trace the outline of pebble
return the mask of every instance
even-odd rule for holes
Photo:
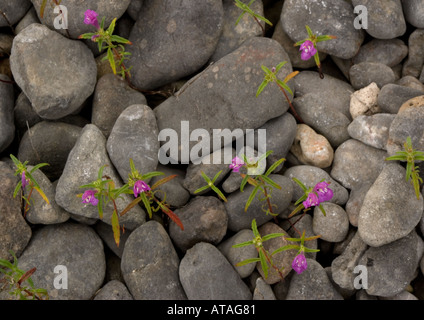
[[[391,83],[383,86],[378,96],[378,105],[380,108],[381,112],[386,113],[397,114],[400,108],[404,103],[413,98],[424,95],[423,91]]]
[[[315,207],[313,213],[313,221],[312,225],[314,234],[321,235],[320,239],[330,242],[339,242],[343,241],[346,237],[348,233],[349,229],[349,220],[346,211],[340,206],[336,204],[327,202],[321,204],[326,213],[325,217],[324,215],[319,207]]]
[[[367,182],[369,183],[364,183],[351,190],[348,201],[346,204],[345,209],[349,219],[350,224],[355,227],[359,226],[358,225],[358,220],[360,211],[366,195],[374,182]]]
[[[388,66],[382,63],[370,62],[362,62],[352,66],[349,72],[350,81],[353,87],[357,90],[361,89],[375,82],[380,89],[385,85],[396,81],[396,76],[392,69]]]
[[[96,295],[93,300],[133,300],[132,296],[131,295],[126,287],[122,282],[115,280],[111,281],[110,281],[104,285]]]
[[[379,95],[380,93],[380,89],[377,84],[373,82],[367,86],[354,92],[351,96],[350,102],[350,106],[349,110],[352,117],[354,119],[359,116],[364,115],[371,115],[379,112],[380,110],[378,103],[377,105]]]
[[[334,151],[332,147],[328,141],[325,137],[316,133],[313,129],[308,126],[304,124],[297,124],[297,133],[292,147],[290,150],[297,158],[301,163],[314,166],[320,168],[326,168],[331,166],[333,159],[334,155]]]
[[[424,29],[415,29],[410,35],[408,41],[409,53],[407,58],[403,65],[402,76],[405,76],[409,75],[414,77],[419,78],[422,70],[424,62],[424,58],[421,53],[423,52],[424,48]]]
[[[186,296],[178,275],[179,270],[180,260],[173,246],[172,242],[164,228],[157,221],[149,221],[133,231],[127,240],[122,256],[121,269],[126,284],[131,294],[135,300],[185,300]]]
[[[406,21],[412,25],[417,28],[424,28],[424,21],[423,23],[424,16],[424,8],[421,1],[419,0],[400,0],[402,1],[402,5],[403,11],[405,18]]]
[[[405,181],[405,169],[400,165],[389,161],[384,167],[365,197],[363,204],[360,211],[358,222],[358,231],[363,239],[368,245],[376,247],[384,245],[404,237],[412,231],[418,224],[423,214],[424,203],[422,195],[418,200],[415,194],[414,189],[410,181]]]
[[[117,246],[114,238],[113,231],[110,225],[102,221],[98,221],[97,219],[93,219],[95,223],[92,223],[94,229],[101,238],[106,246],[114,253],[117,257],[122,258],[123,251],[127,240],[132,231],[127,229],[123,232],[121,232],[120,236],[120,240],[119,247]],[[82,223],[89,224],[86,222],[80,222]],[[73,218],[77,215],[73,215],[72,218]]]
[[[15,27],[15,33],[18,34],[24,29],[28,26],[33,23],[37,23],[40,24],[40,20],[39,19],[36,11],[33,5],[30,9]]]
[[[179,269],[179,276],[185,292],[189,300],[252,300],[252,294],[249,289],[228,261],[214,245],[208,243],[200,242],[189,249],[181,261]]]
[[[29,0],[23,0],[18,7],[14,3],[7,0],[1,0],[0,3],[0,8],[7,18],[7,21],[2,14],[1,16],[0,14],[0,27],[6,27],[15,25],[25,14],[30,8],[31,6],[31,1]]]
[[[142,9],[144,0],[131,0],[131,1],[128,7],[127,12],[131,18],[135,21],[138,19],[139,14]]]
[[[15,136],[14,113],[14,95],[13,86],[8,83],[0,82],[0,95],[2,98],[0,101],[0,152],[6,149],[12,142]],[[0,74],[0,80],[9,81],[11,80],[6,75]]]
[[[211,197],[197,196],[188,203],[187,205],[180,209],[175,210],[175,214],[179,217],[184,227],[184,231],[175,223],[171,221],[169,228],[169,234],[176,247],[185,252],[198,242],[207,242],[216,245],[226,236],[228,219],[226,210],[221,200],[215,197]]]
[[[256,286],[253,293],[253,300],[277,300],[275,296],[271,286],[264,281],[260,276],[256,281]]]
[[[353,64],[358,64],[362,62],[368,62],[381,63],[391,67],[395,66],[402,62],[404,58],[408,55],[408,46],[400,39],[393,39],[385,40],[377,39],[373,39],[361,47],[357,55],[353,59]]]
[[[81,42],[70,40],[51,30],[44,25],[34,23],[22,31],[14,38],[10,63],[11,68],[15,81],[30,100],[34,109],[40,117],[50,120],[56,120],[78,111],[87,98],[93,93],[96,82],[96,66],[93,55],[89,49]],[[58,56],[57,52],[64,52]]]

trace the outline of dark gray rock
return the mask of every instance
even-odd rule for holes
[[[43,25],[33,23],[14,38],[10,63],[11,68],[15,81],[29,99],[34,109],[41,118],[52,120],[56,120],[77,111],[87,98],[93,93],[96,82],[96,65],[93,55],[87,47],[79,41],[70,40]],[[64,52],[59,56],[57,52]]]
[[[56,203],[55,198],[56,188],[49,179],[45,176],[41,170],[37,170],[32,173],[32,175],[37,182],[49,201],[49,203],[46,203],[39,193],[34,191],[31,196],[31,204],[25,218],[31,223],[34,224],[56,224],[66,222],[69,218],[69,214],[62,208]],[[29,191],[25,189],[25,196],[28,197],[29,195]],[[34,166],[27,166],[29,172]]]
[[[224,256],[220,252],[216,247],[211,244],[200,242],[189,249],[181,261],[179,269],[179,276],[183,287],[189,300],[248,300],[252,299],[252,294],[247,286],[242,280],[239,275]]]
[[[308,188],[312,188],[319,182],[323,180],[330,184],[330,188],[332,189],[333,193],[333,197],[330,202],[340,205],[344,205],[348,200],[349,194],[347,190],[339,183],[330,176],[327,172],[322,169],[315,167],[307,165],[299,165],[287,169],[284,175],[290,179],[293,187],[293,196],[292,201],[295,202],[304,195],[302,188],[291,178],[296,178],[304,184]]]
[[[335,283],[344,289],[349,290],[356,290],[354,281],[358,273],[354,273],[356,267],[361,257],[368,248],[368,246],[360,237],[358,232],[356,232],[355,235],[349,243],[349,244],[342,254],[337,257],[333,260],[331,265],[332,277]]]
[[[96,295],[93,300],[133,300],[132,296],[131,295],[126,287],[122,282],[115,280],[111,281],[110,281],[104,285]]]
[[[12,142],[15,136],[14,113],[14,92],[13,85],[5,82],[0,82],[0,95],[2,98],[0,101],[0,153],[8,147]],[[0,74],[0,80],[9,81],[11,80],[6,75]]]
[[[424,203],[422,195],[417,199],[411,182],[405,180],[405,169],[399,164],[390,162],[386,164],[365,197],[359,216],[358,223],[358,231],[361,237],[368,245],[376,247],[384,245],[404,237],[412,231],[418,224],[423,214]]]
[[[59,224],[46,226],[35,231],[29,244],[19,259],[18,267],[23,270],[28,270],[35,267],[37,270],[31,277],[38,288],[43,288],[47,290],[49,295],[50,300],[89,300],[101,286],[104,280],[106,267],[104,249],[101,239],[98,236],[90,227],[84,225],[67,222]],[[65,279],[67,280],[67,289],[54,288],[59,284],[64,285]],[[58,266],[66,267],[66,272],[62,270],[54,270]]]
[[[120,18],[124,13],[128,7],[131,0],[101,0],[97,1],[89,0],[83,0],[83,2],[76,0],[69,0],[64,4],[67,8],[68,14],[68,30],[70,37],[76,40],[80,34],[91,32],[96,32],[95,26],[84,24],[84,14],[87,9],[94,10],[99,14],[98,19],[100,24],[102,18],[105,17],[105,28],[107,28],[114,18]],[[47,4],[45,8],[43,17],[40,16],[40,11],[43,0],[31,0],[37,12],[40,21],[51,29],[56,30],[54,27],[54,20],[60,14],[54,14],[53,7]],[[57,31],[64,35],[68,35],[65,29],[58,29]]]
[[[25,132],[20,142],[19,146],[18,157],[22,162],[27,161],[32,165],[40,163],[48,163],[49,165],[42,168],[41,169],[51,181],[58,179],[61,175],[70,152],[74,146],[81,133],[81,128],[77,126],[60,122],[43,121],[38,123]]]
[[[230,0],[223,0],[223,12],[224,10],[222,33],[220,37],[215,50],[210,59],[210,61],[217,61],[221,58],[239,47],[243,42],[249,38],[257,36],[262,36],[262,29],[250,15],[246,14],[242,18],[237,25],[235,23],[243,11],[236,6],[234,1]],[[250,7],[255,13],[264,16],[262,0],[251,3]],[[247,5],[251,1],[243,0],[241,1]],[[265,22],[260,21],[261,25],[265,28]]]
[[[358,220],[360,211],[364,200],[367,193],[372,186],[373,182],[369,182],[362,184],[351,190],[348,201],[346,204],[345,209],[349,219],[350,225],[357,227],[358,225]]]
[[[142,9],[143,4],[143,0],[131,0],[131,1],[128,7],[127,12],[130,16],[132,19],[136,21],[140,12]]]
[[[371,41],[361,47],[357,55],[353,59],[353,63],[356,64],[363,62],[368,62],[381,63],[391,67],[395,66],[402,62],[404,58],[408,55],[408,48],[402,40],[398,39],[383,40],[379,39],[372,39]]]
[[[385,113],[397,114],[402,104],[411,99],[415,97],[423,95],[423,91],[391,83],[383,86],[378,96],[378,104],[384,114]]]
[[[414,230],[410,234],[398,240],[380,247],[371,247],[364,253],[358,263],[367,267],[368,281],[368,287],[365,291],[370,295],[384,297],[390,297],[402,292],[409,283],[414,277],[423,253],[423,241]]]
[[[150,90],[192,74],[201,68],[208,60],[214,52],[222,31],[223,21],[223,6],[221,0],[212,0],[193,6],[191,1],[186,1],[179,2],[162,0],[158,1],[146,0],[128,39],[134,44],[126,49],[132,54],[127,64],[134,66],[131,71],[133,84],[140,89]],[[159,24],[162,28],[156,28]]]
[[[98,80],[94,93],[92,106],[93,104],[91,119],[92,123],[98,127],[107,138],[108,138],[117,118],[129,106],[137,104],[146,105],[147,101],[143,94],[129,87],[127,83],[119,77],[111,73],[103,76]]]
[[[402,36],[406,31],[406,24],[402,10],[402,5],[400,0],[352,0],[352,5],[355,7],[359,5],[363,5],[367,8],[368,16],[368,28],[365,30],[368,34],[377,39],[393,39]]]
[[[30,9],[15,27],[15,33],[17,34],[19,33],[28,26],[33,23],[40,23],[35,9],[32,5]]]
[[[122,258],[123,251],[125,247],[126,242],[132,231],[125,228],[125,232],[121,232],[119,246],[116,244],[113,233],[112,227],[108,224],[102,221],[95,220],[94,229],[104,242],[107,246],[117,257]],[[86,223],[85,221],[81,223]]]
[[[253,300],[277,300],[270,285],[265,282],[260,276],[256,281],[256,286],[253,295]]]
[[[132,159],[135,167],[142,175],[156,170],[158,163],[158,154],[159,150],[158,131],[155,116],[152,110],[147,105],[132,105],[124,110],[116,120],[106,144],[108,153],[112,162],[119,173],[122,179],[126,182],[131,171],[129,159]]]
[[[417,28],[424,28],[424,8],[423,3],[419,0],[401,0],[403,9],[404,17],[405,15],[405,20],[412,25]]]
[[[169,237],[164,228],[157,221],[149,221],[132,232],[126,243],[122,257],[121,268],[125,282],[134,299],[139,300],[185,300],[186,296],[180,282],[178,275],[178,268],[180,261]]]
[[[363,31],[355,29],[353,23],[355,16],[351,4],[342,0],[334,0],[316,1],[308,0],[300,1],[290,0],[284,2],[281,18],[282,25],[284,30],[293,41],[297,42],[308,37],[305,25],[309,26],[313,32],[319,35],[332,35],[338,38],[318,43],[318,50],[331,55],[345,59],[352,58],[356,54],[364,39]]]
[[[12,26],[16,24],[25,14],[29,10],[31,6],[30,0],[25,0],[21,1],[17,6],[15,2],[8,0],[0,0],[0,8],[2,12],[6,17],[7,19],[1,14],[0,17],[0,27]]]
[[[16,128],[19,131],[23,133],[29,128],[33,127],[36,124],[44,120],[36,113],[32,107],[31,103],[22,91],[16,100],[14,111],[14,117]]]
[[[392,69],[386,65],[382,63],[370,62],[362,62],[352,66],[349,72],[350,81],[353,87],[358,90],[365,87],[374,82],[376,83],[379,88],[381,88],[385,85],[390,83],[394,83],[396,79],[395,75]]]
[[[415,29],[411,34],[408,41],[409,53],[408,57],[403,65],[402,76],[410,75],[419,78],[423,68],[424,60],[422,53],[424,49],[424,29]]]
[[[355,139],[350,139],[342,144],[335,152],[331,175],[334,179],[341,183],[345,188],[352,189],[366,182],[374,182],[377,177],[383,168],[385,158],[388,156],[386,152],[369,146]]]
[[[103,174],[108,176],[115,182],[116,188],[122,187],[122,183],[107,154],[106,147],[106,139],[95,125],[90,124],[84,127],[74,147],[70,152],[56,189],[56,202],[68,212],[88,218],[99,218],[98,208],[90,204],[83,204],[78,196],[86,190],[79,187],[90,183],[98,179],[98,172],[101,166],[107,165],[104,169]],[[145,213],[140,206],[136,206],[120,218],[120,225],[124,224],[126,228],[132,230],[145,222]],[[116,200],[117,209],[120,213],[134,199],[125,194]],[[113,211],[113,207],[112,202],[110,202],[104,209],[103,221],[110,224]]]
[[[345,210],[340,206],[336,204],[328,202],[322,203],[322,205],[326,213],[325,217],[319,207],[315,207],[313,213],[313,222],[312,226],[315,234],[320,235],[322,240],[330,242],[339,242],[345,239],[348,233],[349,229],[349,222],[347,214]]]
[[[232,133],[237,129],[245,130],[258,128],[269,120],[282,115],[288,110],[288,104],[284,96],[277,86],[272,84],[268,85],[257,99],[256,94],[258,86],[263,80],[264,73],[261,69],[261,65],[272,67],[283,61],[289,61],[288,56],[277,42],[267,38],[257,37],[246,40],[241,47],[224,57],[191,80],[173,96],[167,99],[154,110],[157,118],[159,130],[170,129],[180,133],[183,121],[189,121],[189,135],[196,129],[201,129],[203,133],[213,136],[213,129],[228,129]],[[280,71],[278,77],[283,80],[292,70],[291,64],[287,63]],[[178,147],[182,154],[189,154],[189,150],[185,150],[184,146],[179,140]],[[190,141],[189,148],[193,147],[194,143]],[[213,150],[222,149],[221,146]],[[287,85],[292,86],[291,81]]]
[[[13,193],[15,188],[18,183],[19,179],[14,176],[14,171],[6,162],[0,161],[0,177],[2,182],[0,189],[0,197],[3,201],[0,201],[0,259],[13,259],[9,252],[11,249],[19,257],[31,238],[32,232],[22,215],[21,200],[21,192],[18,192],[17,196],[13,199]]]
[[[225,203],[225,207],[228,215],[228,229],[236,232],[245,229],[249,229],[251,226],[251,221],[255,218],[258,226],[259,226],[272,219],[271,215],[267,215],[265,211],[268,207],[266,201],[260,201],[258,197],[263,198],[263,194],[259,191],[247,210],[245,213],[245,205],[250,195],[254,188],[251,184],[247,184],[243,192],[237,191],[231,194],[227,198],[228,202]],[[274,214],[279,214],[287,208],[292,200],[293,194],[293,186],[288,177],[272,174],[269,177],[281,187],[281,190],[274,188],[272,192],[271,203],[274,205],[273,210]]]
[[[362,115],[355,118],[348,127],[348,131],[350,136],[354,139],[358,140],[365,144],[375,148],[385,150],[387,143],[389,135],[389,131],[391,124],[395,118],[395,114],[384,113],[381,113],[369,116]]]
[[[397,81],[396,80],[396,84],[406,87],[423,91],[424,93],[424,84],[419,80],[413,76],[407,75],[408,76],[404,76]]]
[[[175,210],[175,214],[179,217],[184,227],[183,231],[178,225],[173,222],[170,223],[169,230],[169,234],[175,245],[184,252],[185,252],[198,242],[206,242],[215,245],[221,242],[221,241],[226,234],[228,221],[227,213],[222,201],[214,197],[205,197],[199,196],[191,200],[187,205],[180,209]]]
[[[258,253],[256,249],[253,245],[236,248],[232,247],[234,245],[252,240],[254,237],[253,231],[249,229],[243,229],[238,232],[229,238],[219,244],[218,248],[221,252],[232,265],[238,273],[241,278],[245,278],[252,274],[256,267],[256,264],[254,263],[247,264],[243,266],[236,266],[236,264],[245,260],[258,257]]]
[[[342,296],[337,292],[329,279],[325,270],[318,262],[312,259],[307,259],[308,268],[300,274],[294,273],[291,279],[289,289],[285,300],[343,300]]]

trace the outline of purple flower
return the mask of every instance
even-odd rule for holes
[[[95,199],[95,194],[98,192],[94,190],[87,190],[83,193],[82,198],[82,203],[90,203],[94,206],[97,206],[99,200],[96,197]]]
[[[292,268],[299,274],[300,274],[305,270],[307,269],[307,261],[302,251],[301,253],[297,255],[294,259],[292,263]]]
[[[25,171],[23,171],[21,177],[22,186],[23,190],[29,183],[29,180],[27,179],[25,175]]]
[[[100,29],[100,27],[99,23],[97,19],[98,13],[97,13],[94,11],[89,9],[85,12],[84,17],[85,15],[84,22],[84,23],[88,25],[92,25],[96,27],[96,29]]]
[[[92,36],[91,39],[93,42],[96,42],[96,38],[100,37],[100,35],[96,34]]]
[[[310,192],[308,195],[307,199],[304,201],[303,202],[304,207],[307,208],[314,206],[318,206],[320,203],[318,196],[315,192]]]
[[[302,45],[301,43],[300,50],[298,51],[302,51],[301,55],[301,59],[304,60],[308,60],[317,53],[317,51],[312,41],[308,40],[306,40]]]
[[[134,195],[137,198],[141,192],[150,191],[151,189],[144,181],[140,180],[139,180],[135,182],[133,189]]]
[[[331,200],[333,196],[333,191],[329,187],[328,188],[329,184],[325,182],[321,182],[317,183],[313,190],[318,196],[320,204],[322,202],[323,202]]]
[[[246,164],[241,159],[236,156],[236,157],[232,159],[232,164],[229,165],[229,168],[233,170],[235,172],[239,172],[240,168]]]

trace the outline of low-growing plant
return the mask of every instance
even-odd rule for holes
[[[36,272],[36,268],[33,268],[27,271],[26,272],[18,268],[18,260],[14,252],[10,250],[9,253],[13,256],[14,262],[12,263],[9,261],[4,259],[0,259],[0,273],[3,275],[0,279],[0,291],[7,290],[10,296],[15,296],[21,300],[48,300],[49,298],[47,290],[39,288],[36,288],[30,276]]]
[[[251,16],[260,27],[262,31],[262,35],[265,36],[265,29],[260,22],[261,21],[262,21],[271,26],[273,26],[273,25],[269,20],[262,16],[254,12],[250,7],[254,2],[256,0],[252,0],[247,4],[246,4],[239,0],[235,0],[235,5],[243,11],[240,15],[236,21],[235,25],[237,25],[246,13]]]
[[[406,162],[406,181],[410,180],[414,188],[417,199],[421,198],[420,197],[420,186],[423,182],[423,179],[419,175],[419,167],[415,165],[415,161],[424,161],[424,152],[415,150],[412,145],[412,141],[410,136],[408,136],[404,145],[404,151],[399,151],[393,156],[386,158],[386,161],[399,161]]]

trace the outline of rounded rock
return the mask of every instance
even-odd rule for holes
[[[313,226],[313,230],[315,234],[321,234],[321,239],[330,242],[339,242],[345,239],[348,233],[349,227],[349,220],[345,210],[341,207],[332,203],[326,202],[321,204],[326,213],[325,217],[319,207],[314,208]]]

